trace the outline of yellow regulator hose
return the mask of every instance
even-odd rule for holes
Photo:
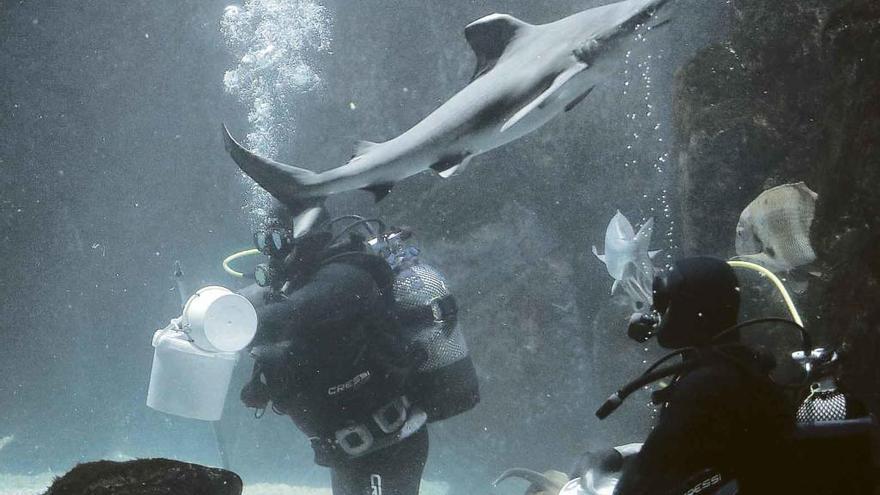
[[[788,292],[782,282],[776,275],[766,268],[760,265],[754,263],[742,261],[728,261],[729,265],[734,268],[741,268],[755,271],[767,278],[774,284],[782,296],[785,303],[795,323],[804,328],[803,322]]]
[[[230,263],[237,260],[245,257],[259,255],[260,251],[255,248],[234,253],[223,260],[222,265],[225,272],[234,277],[239,278],[244,278],[246,274],[234,270],[230,265]]]

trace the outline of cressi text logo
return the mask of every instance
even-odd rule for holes
[[[711,477],[701,482],[683,494],[686,495],[696,495],[702,493],[706,490],[715,486],[721,483],[722,479],[721,474],[716,474]]]
[[[371,375],[370,371],[366,371],[357,375],[344,383],[332,386],[328,388],[328,395],[333,396],[343,392],[353,390],[364,384],[370,379]]]

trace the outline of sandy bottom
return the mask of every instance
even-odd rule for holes
[[[321,488],[294,486],[283,484],[261,483],[248,485],[244,487],[243,495],[331,495],[331,488]],[[420,495],[444,495],[448,492],[446,483],[423,481],[421,485]]]
[[[39,495],[43,493],[52,482],[56,474],[47,472],[35,475],[16,475],[0,473],[0,495]]]
[[[0,473],[0,495],[41,495],[53,481],[55,474],[47,472],[35,475],[14,475]],[[244,487],[243,495],[332,495],[329,488],[319,488],[273,483],[254,483]],[[446,485],[442,483],[424,481],[420,491],[420,495],[445,495],[447,491]]]

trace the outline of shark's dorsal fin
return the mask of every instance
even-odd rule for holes
[[[379,184],[376,184],[362,188],[362,190],[370,192],[374,195],[375,202],[377,203],[386,197],[391,191],[394,185],[393,183],[383,183]]]
[[[588,68],[586,64],[578,62],[559,74],[548,88],[520,110],[504,123],[501,129],[502,133],[509,129],[532,112],[537,109],[543,108],[548,101],[548,99],[558,92],[566,83],[579,73]]]
[[[531,26],[531,25],[509,15],[496,13],[488,15],[469,24],[465,29],[465,35],[477,58],[477,62],[474,74],[470,80],[474,80],[492,69],[507,47],[520,31]]]
[[[352,160],[367,153],[371,149],[380,144],[378,143],[362,140],[356,142],[355,145],[354,152],[351,158]]]

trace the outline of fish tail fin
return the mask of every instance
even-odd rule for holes
[[[224,123],[222,127],[223,131],[225,148],[240,169],[278,200],[295,211],[299,211],[323,203],[323,197],[309,193],[308,188],[317,183],[318,174],[308,170],[277,162],[260,156],[248,150],[239,144],[232,136]]]
[[[594,244],[592,247],[592,252],[594,256],[604,263],[607,263],[605,255],[600,255],[596,246]]]
[[[622,286],[622,281],[617,279],[615,279],[612,285],[610,293],[612,294],[612,295],[617,293],[618,291]]]

